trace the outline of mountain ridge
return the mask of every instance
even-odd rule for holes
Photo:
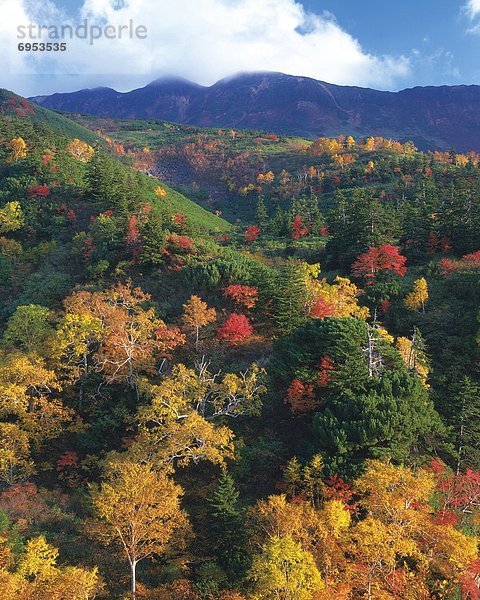
[[[348,134],[361,137],[375,135],[403,140],[411,139],[422,149],[447,149],[454,147],[459,151],[480,150],[480,85],[438,86],[418,86],[395,92],[332,84],[311,78],[272,72],[255,73],[243,73],[222,79],[210,86],[203,86],[182,78],[166,77],[155,80],[143,87],[126,92],[104,87],[34,97],[30,99],[43,107],[66,112],[80,113],[109,118],[158,119],[205,127],[253,129],[284,135],[302,136],[310,138]]]

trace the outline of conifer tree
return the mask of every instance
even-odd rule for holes
[[[455,432],[455,442],[457,458],[457,472],[462,471],[469,467],[478,470],[480,466],[480,386],[474,382],[471,378],[465,376],[462,380],[458,389],[458,392],[454,400],[454,407],[453,424]]]
[[[276,310],[275,319],[282,333],[289,333],[304,322],[306,318],[305,302],[306,298],[306,289],[305,282],[298,264],[294,260],[290,260],[280,269],[280,278],[275,300],[276,300]]]
[[[232,476],[224,469],[219,479],[217,488],[208,502],[209,506],[209,515],[211,523],[210,530],[213,535],[213,546],[216,558],[232,579],[239,579],[248,566],[248,558],[244,549],[245,537],[242,512],[238,506],[239,494]]]
[[[265,229],[268,219],[268,214],[264,200],[263,195],[260,194],[257,201],[256,214],[256,221],[261,230]]]

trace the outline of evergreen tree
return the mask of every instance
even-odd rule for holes
[[[330,215],[329,222],[333,236],[328,245],[328,249],[342,265],[348,267],[358,255],[366,250],[371,246],[377,247],[394,240],[398,225],[396,216],[393,208],[384,206],[380,200],[376,198],[371,190],[357,189],[351,191],[348,200],[343,192],[337,192],[335,205]]]
[[[105,202],[114,203],[118,196],[119,190],[119,185],[117,169],[113,161],[108,157],[97,151],[87,165],[86,176],[86,186],[88,195],[96,202]]]
[[[239,494],[232,476],[225,469],[220,476],[217,488],[210,499],[208,499],[210,523],[211,522],[210,530],[213,535],[213,548],[217,561],[225,570],[233,581],[242,577],[249,565],[248,556],[244,548],[246,541],[245,531],[243,525],[243,514],[238,505]]]
[[[263,196],[261,193],[258,197],[256,211],[256,223],[263,232],[268,222],[268,214],[264,200]]]
[[[278,286],[275,297],[275,319],[282,333],[289,333],[299,326],[305,321],[306,317],[305,300],[306,302],[306,288],[304,279],[295,260],[291,259],[284,264],[280,270],[280,276]]]
[[[383,373],[381,377],[371,377],[366,390],[358,389],[345,390],[342,394],[332,393],[327,400],[324,411],[317,414],[314,420],[314,426],[320,450],[325,459],[327,469],[330,473],[334,473],[349,477],[354,476],[361,470],[363,462],[369,458],[391,459],[401,463],[414,461],[417,454],[422,454],[431,449],[431,445],[444,433],[444,428],[425,387],[417,376],[404,370]]]
[[[282,237],[289,235],[290,232],[288,215],[278,206],[277,207],[274,216],[269,222],[267,228],[270,233],[275,236]]]
[[[455,435],[455,442],[457,458],[457,472],[463,471],[468,467],[477,470],[480,468],[480,386],[465,375],[459,387],[453,403],[454,407],[453,424]]]

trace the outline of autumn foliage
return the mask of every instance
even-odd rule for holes
[[[374,282],[380,273],[394,273],[400,276],[404,276],[407,270],[405,265],[406,261],[405,257],[401,255],[398,249],[390,244],[385,244],[379,247],[370,247],[368,251],[358,256],[352,266],[352,274],[359,279],[363,279],[370,283]]]
[[[244,236],[246,242],[251,243],[258,239],[260,233],[260,229],[257,227],[252,225],[247,228],[247,230]]]
[[[238,284],[234,284],[227,287],[224,291],[223,295],[228,298],[231,298],[234,302],[243,307],[247,309],[253,309],[258,299],[258,289],[254,287],[250,286],[242,285]]]
[[[236,313],[231,313],[227,318],[223,325],[217,329],[217,337],[222,340],[224,340],[228,343],[234,345],[250,337],[253,333],[253,328],[248,318],[244,315]]]

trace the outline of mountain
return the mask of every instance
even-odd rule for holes
[[[248,73],[221,80],[210,87],[204,87],[182,79],[172,78],[159,79],[142,88],[123,93],[104,87],[31,98],[37,104],[54,110],[114,118],[159,119],[207,127],[231,127],[241,129],[267,130],[273,133],[308,137],[331,136],[350,134],[357,136],[379,135],[402,140],[411,139],[422,149],[448,149],[454,146],[458,151],[480,150],[480,86],[470,85],[432,87],[417,87],[397,92],[386,92],[365,88],[334,85],[313,79],[276,73]]]

